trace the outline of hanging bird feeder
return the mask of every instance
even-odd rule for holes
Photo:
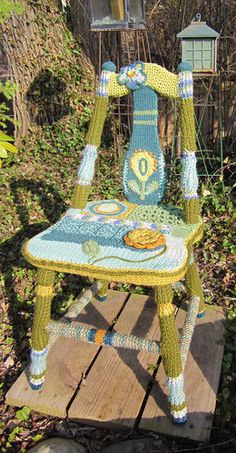
[[[219,33],[209,27],[206,23],[201,21],[201,15],[197,14],[195,19],[191,23],[189,26],[176,35],[181,39],[182,49],[182,60],[191,64],[193,68],[193,72],[198,73],[216,73],[217,55],[217,41],[219,37]]]
[[[144,14],[145,0],[89,0],[92,20],[91,23],[91,30],[96,31],[102,31],[129,29],[139,30],[145,28],[145,18]]]

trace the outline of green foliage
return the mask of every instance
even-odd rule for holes
[[[25,421],[28,420],[31,412],[31,410],[28,406],[24,406],[24,407],[16,412],[16,418],[21,421]]]
[[[0,132],[0,168],[1,166],[1,159],[3,158],[7,158],[8,156],[8,152],[6,151],[10,151],[12,153],[17,153],[17,148],[11,143],[8,142],[14,141],[12,140],[14,139],[1,131]]]
[[[8,437],[8,440],[6,444],[6,447],[9,448],[13,445],[12,444],[16,439],[19,434],[23,431],[23,427],[16,426],[11,432]]]
[[[2,164],[1,159],[6,159],[8,156],[8,151],[12,153],[17,153],[17,148],[13,144],[8,142],[14,141],[12,138],[0,130],[0,168]],[[16,85],[9,80],[4,83],[0,81],[0,94],[3,94],[7,100],[11,100],[16,90]],[[5,130],[8,122],[15,122],[8,113],[9,109],[5,102],[0,102],[0,127]],[[0,13],[1,11],[1,5],[0,7]]]
[[[13,97],[16,91],[16,85],[9,80],[4,83],[0,81],[0,94],[3,94],[4,96],[7,100],[11,100]],[[7,125],[7,122],[13,122],[12,118],[11,117],[8,113],[9,112],[9,108],[6,104],[6,102],[1,102],[0,107],[0,127],[4,129],[6,129]]]
[[[16,2],[12,0],[1,0],[0,5],[0,24],[2,24],[11,17],[11,13],[14,12],[18,14],[22,14],[23,12],[23,6],[21,2]]]

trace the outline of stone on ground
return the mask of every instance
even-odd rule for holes
[[[77,443],[74,441],[69,439],[59,438],[52,438],[41,442],[32,448],[26,451],[29,453],[87,453],[87,449],[83,446],[81,444]]]

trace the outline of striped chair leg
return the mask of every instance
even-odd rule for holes
[[[197,265],[193,259],[192,260],[189,265],[188,269],[185,276],[186,287],[190,297],[199,297],[200,299],[199,305],[199,309],[197,317],[200,318],[204,317],[205,313],[204,306],[204,298],[202,286],[198,271]]]
[[[97,292],[95,296],[96,299],[102,302],[106,300],[107,296],[108,285],[109,283],[107,281],[103,280],[99,282],[103,285],[102,286]]]
[[[48,351],[47,347],[48,343],[48,335],[45,329],[50,320],[51,308],[51,302],[53,295],[53,285],[56,272],[42,269],[38,269],[37,275],[36,300],[34,318],[32,332],[32,346],[31,353],[30,376],[29,381],[32,389],[37,390],[41,388],[43,384],[46,367],[46,360]]]
[[[164,368],[168,378],[169,401],[171,414],[173,418],[174,423],[181,424],[185,423],[187,419],[187,412],[185,399],[183,374],[181,361],[178,335],[175,323],[174,312],[174,308],[172,304],[173,294],[171,286],[167,284],[167,286],[156,287],[156,296],[157,308],[160,324],[161,335],[160,350],[163,362]]]

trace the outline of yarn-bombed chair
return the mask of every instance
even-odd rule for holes
[[[178,76],[155,64],[138,62],[123,67],[117,75],[114,63],[106,62],[103,66],[92,117],[73,195],[72,206],[58,222],[23,245],[23,254],[28,261],[38,268],[35,312],[32,333],[32,343],[30,373],[30,386],[36,390],[43,386],[48,348],[49,334],[70,336],[82,341],[94,342],[98,344],[160,352],[168,380],[170,410],[175,423],[186,423],[187,414],[184,390],[183,371],[196,317],[204,315],[203,293],[193,253],[193,246],[202,236],[203,229],[199,211],[198,186],[195,151],[196,147],[195,138],[192,73],[189,63],[181,63],[178,68]],[[99,300],[105,300],[108,283],[112,280],[140,285],[154,286],[161,333],[161,342],[90,328],[80,325],[75,326],[70,323],[51,321],[50,314],[55,272],[66,272],[94,278],[93,286],[84,292],[80,300],[78,312],[90,301],[93,293]],[[120,97],[133,92],[133,131],[124,166],[123,182],[126,201],[111,200],[88,202],[97,154],[110,97]],[[183,208],[168,207],[161,204],[165,186],[165,166],[163,154],[160,148],[157,129],[158,94],[179,100],[182,147],[182,176]],[[172,284],[185,277],[186,285],[190,298],[185,324],[180,339],[175,325],[172,289]]]

